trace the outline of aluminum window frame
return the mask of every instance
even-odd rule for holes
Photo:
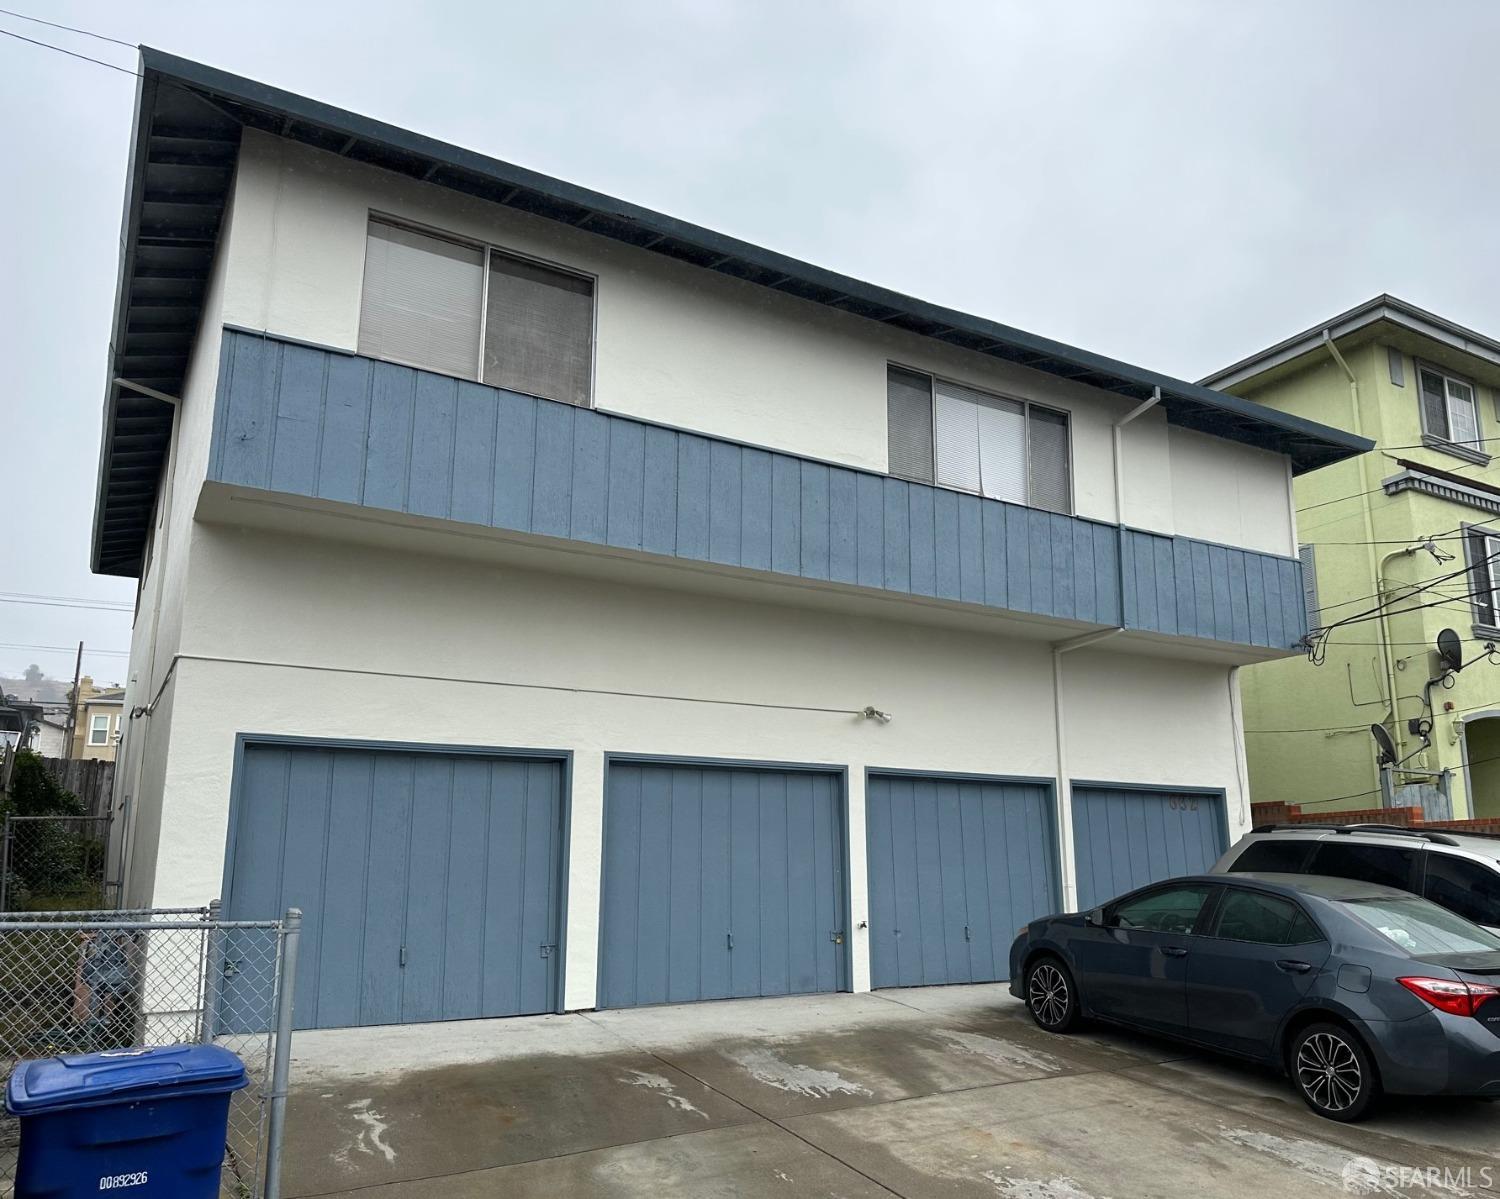
[[[110,729],[110,716],[106,713],[90,715],[88,736],[86,744],[91,747],[102,747],[109,745]],[[103,722],[102,736],[95,737],[100,731],[99,724]]]
[[[589,374],[587,403],[579,405],[557,400],[549,401],[591,410],[596,409],[600,276],[596,273],[484,239],[467,236],[374,208],[366,210],[366,244],[370,222],[378,222],[481,252],[482,285],[480,298],[478,352],[474,373],[470,375],[455,375],[428,365],[370,355],[375,359],[483,384],[487,321],[490,298],[492,256],[496,254],[586,281],[590,284]],[[362,302],[365,288],[364,262],[362,258],[359,291]]]
[[[1451,372],[1431,362],[1413,357],[1413,371],[1420,426],[1423,433],[1446,447],[1451,446],[1470,453],[1487,455],[1483,449],[1485,442],[1480,416],[1481,405],[1478,385],[1472,379]],[[1453,425],[1451,383],[1457,383],[1469,389],[1472,408],[1475,435],[1473,442],[1458,440],[1452,436]],[[1424,372],[1437,376],[1443,383],[1444,410],[1448,428],[1445,432],[1429,429],[1423,395],[1422,376]]]
[[[932,432],[932,481],[906,479],[908,481],[965,495],[976,495],[980,498],[1046,512],[1055,510],[1037,507],[1030,502],[1032,470],[1031,412],[1034,408],[1063,418],[1067,432],[1067,509],[1057,515],[1076,517],[1076,465],[1073,412],[1068,409],[1032,400],[1025,396],[1007,393],[895,359],[888,359],[885,366],[928,378],[929,426]],[[1019,504],[1009,500],[995,500],[982,492],[939,481],[937,469],[936,413],[936,389],[940,381],[1002,401],[1021,405],[1025,435],[1025,477],[1022,485],[1027,499]],[[886,474],[894,478],[907,478],[889,470],[889,465]],[[887,449],[889,449],[889,426],[887,432]]]

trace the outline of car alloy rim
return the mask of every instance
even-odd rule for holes
[[[1067,984],[1061,972],[1051,964],[1043,964],[1032,971],[1028,988],[1028,997],[1031,1010],[1044,1025],[1056,1025],[1062,1022],[1067,1012],[1069,997]]]
[[[1320,1032],[1306,1038],[1299,1047],[1296,1065],[1299,1084],[1317,1106],[1329,1111],[1342,1111],[1352,1106],[1359,1097],[1363,1080],[1362,1071],[1357,1055],[1347,1041],[1334,1034]]]

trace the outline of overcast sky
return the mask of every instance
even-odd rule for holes
[[[664,3],[572,0],[567,4],[327,2],[233,4],[7,0],[22,12],[168,50],[641,203],[852,275],[1190,379],[1385,290],[1492,335],[1500,334],[1494,54],[1500,39],[1500,4],[1455,2],[1139,0],[986,3],[769,0]],[[0,36],[0,352],[9,382],[0,412],[0,487],[8,519],[0,561],[0,592],[131,601],[133,581],[91,576],[88,553],[134,78]],[[38,661],[50,675],[71,674],[71,651],[28,648],[88,642],[95,678],[123,681],[130,613],[0,602],[0,675]],[[0,15],[0,28],[133,67],[132,50]]]

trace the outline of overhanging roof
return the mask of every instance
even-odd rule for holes
[[[1322,353],[1324,332],[1334,341],[1364,333],[1382,323],[1407,332],[1493,368],[1500,368],[1500,342],[1388,294],[1382,294],[1199,380],[1204,386],[1231,387],[1275,369],[1289,365],[1313,353]]]
[[[171,431],[171,406],[122,384],[121,380],[170,396],[181,393],[242,128],[253,128],[565,224],[802,299],[1141,401],[1160,387],[1169,422],[1287,455],[1299,474],[1371,448],[1364,439],[1241,399],[975,316],[909,297],[581,187],[207,66],[143,47],[134,139],[126,196],[120,280],[107,395],[93,551],[96,572],[129,575],[138,573],[154,496]]]

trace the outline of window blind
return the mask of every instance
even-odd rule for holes
[[[505,389],[582,406],[589,404],[592,358],[593,282],[588,279],[492,251],[485,324],[484,383]]]
[[[1446,382],[1448,394],[1448,408],[1451,439],[1457,442],[1474,444],[1478,441],[1477,417],[1473,391],[1468,384],[1449,378]]]
[[[368,233],[358,346],[361,354],[415,366],[473,378],[478,371],[483,275],[483,250],[419,233],[387,222],[371,220]]]
[[[1030,502],[1033,507],[1068,514],[1071,510],[1071,490],[1068,418],[1065,414],[1033,407],[1029,412],[1030,438]]]
[[[933,482],[933,406],[930,377],[889,365],[888,373],[888,468],[890,473],[908,479],[926,483]]]
[[[935,475],[937,483],[977,492],[980,488],[980,448],[978,408],[958,395],[952,386],[939,382],[935,388],[934,417]]]

